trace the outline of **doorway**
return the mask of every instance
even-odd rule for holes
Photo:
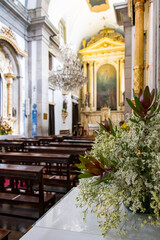
[[[76,125],[77,127],[78,121],[78,104],[73,102],[72,103],[72,131],[73,135],[77,135],[77,133],[75,129]]]
[[[55,135],[55,116],[54,105],[49,104],[49,135]]]

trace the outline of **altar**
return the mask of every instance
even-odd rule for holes
[[[78,187],[74,188],[67,194],[55,205],[32,226],[32,228],[19,240],[36,240],[34,239],[43,240],[54,240],[52,239],[59,240],[144,240],[159,240],[160,232],[160,227],[145,226],[136,231],[129,227],[129,223],[127,228],[128,234],[124,236],[117,235],[116,230],[110,230],[105,238],[102,237],[101,232],[98,226],[97,220],[95,215],[91,213],[87,214],[86,220],[83,222],[83,210],[85,209],[75,207],[77,203],[76,198],[79,192]]]

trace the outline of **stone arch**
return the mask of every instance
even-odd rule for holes
[[[19,124],[20,118],[19,112],[20,108],[20,102],[21,100],[19,94],[20,84],[20,77],[22,77],[22,70],[21,61],[22,57],[18,54],[16,50],[9,42],[2,39],[0,39],[0,53],[2,61],[0,65],[0,71],[2,83],[2,87],[4,87],[0,89],[3,90],[3,102],[2,107],[3,105],[3,111],[1,111],[1,114],[4,119],[4,120],[8,121],[14,130],[14,133],[18,134],[19,130],[18,128]]]

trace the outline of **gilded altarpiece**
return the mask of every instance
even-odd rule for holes
[[[124,94],[125,90],[124,81],[124,52],[125,48],[124,39],[122,35],[113,29],[104,28],[97,35],[93,36],[88,43],[84,38],[82,42],[83,49],[79,50],[79,55],[83,63],[83,67],[84,73],[88,79],[88,83],[82,87],[82,93],[81,116],[81,122],[84,127],[84,129],[88,130],[88,124],[95,125],[99,122],[103,122],[105,118],[109,117],[116,123],[119,121],[124,119]],[[106,114],[103,112],[106,111]]]
[[[16,114],[17,116],[18,110],[18,104],[17,102],[16,109],[13,107],[13,99],[18,92],[18,86],[14,89],[15,91],[13,95],[13,89],[14,81],[15,83],[17,77],[14,73],[14,71],[17,73],[16,69],[19,62],[18,57],[19,56],[23,57],[27,56],[26,52],[21,50],[18,46],[18,45],[15,34],[13,32],[10,27],[8,28],[3,26],[0,30],[0,118],[4,119],[3,120],[3,121],[7,121],[12,128],[14,134],[18,134],[18,120]],[[14,68],[13,66],[14,63]]]
[[[0,69],[1,87],[1,93],[0,91],[1,99],[1,105],[0,103],[1,111],[1,116],[0,117],[3,117],[3,119],[10,123],[10,124],[13,128],[13,123],[16,119],[15,120],[12,116],[12,88],[13,80],[16,76],[12,73],[12,66],[10,61],[8,55],[4,52],[3,47],[0,46]]]

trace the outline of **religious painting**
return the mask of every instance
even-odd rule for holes
[[[91,11],[95,12],[99,12],[108,10],[109,8],[109,4],[108,0],[87,0],[88,5]]]
[[[98,69],[97,74],[97,110],[99,110],[103,107],[105,106],[109,107],[113,110],[115,110],[117,109],[116,98],[116,87],[117,89],[116,82],[117,76],[115,67],[113,65],[109,64],[104,64]]]

